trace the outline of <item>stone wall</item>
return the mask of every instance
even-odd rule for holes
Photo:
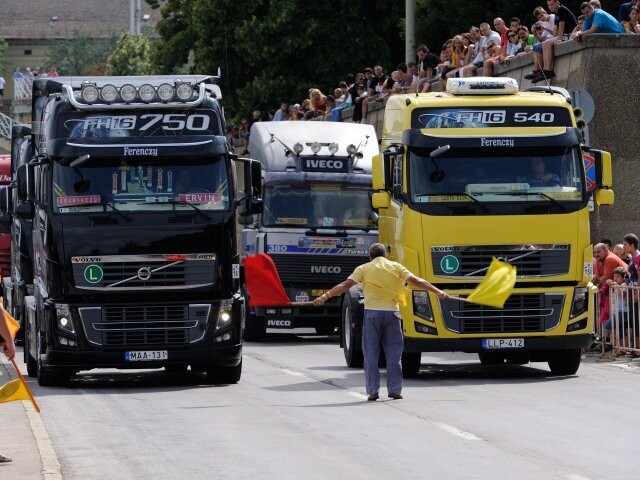
[[[588,125],[589,146],[611,152],[614,172],[614,189],[616,198],[614,206],[595,207],[591,222],[592,242],[608,237],[615,243],[620,242],[623,235],[630,232],[640,235],[640,209],[636,204],[636,196],[640,197],[640,169],[638,165],[640,158],[640,102],[639,85],[640,79],[640,35],[589,35],[579,43],[574,41],[563,42],[556,47],[556,56],[554,68],[556,76],[550,83],[571,91],[581,89],[590,93],[595,103],[595,115]],[[496,76],[507,76],[515,78],[523,90],[533,85],[523,77],[532,70],[532,54],[525,54],[495,68]],[[376,102],[369,110],[368,122],[374,125],[380,138],[385,104]],[[350,121],[352,112],[348,110],[343,113],[343,121]]]

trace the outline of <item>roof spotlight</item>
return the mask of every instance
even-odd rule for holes
[[[182,101],[187,101],[191,99],[193,95],[193,87],[188,83],[180,83],[176,88],[176,96]]]
[[[332,142],[329,146],[328,148],[330,153],[333,155],[334,155],[338,152],[339,148],[338,144],[334,142]]]
[[[293,149],[294,153],[295,153],[298,155],[302,152],[304,147],[303,146],[302,144],[298,142],[299,143],[294,144]]]
[[[313,142],[310,146],[311,150],[314,154],[318,154],[320,152],[321,148],[321,144],[317,142]]]
[[[83,86],[82,85],[81,96],[83,100],[88,103],[93,103],[97,101],[99,96],[99,92],[96,86],[92,84],[88,84]]]
[[[116,87],[112,85],[108,84],[101,88],[100,93],[100,97],[104,102],[108,103],[112,103],[117,99],[118,93]]]
[[[127,102],[127,103],[131,102],[136,99],[137,93],[136,89],[133,85],[129,84],[126,84],[121,87],[120,91],[120,95],[123,101]]]
[[[145,84],[139,87],[138,94],[140,98],[143,102],[152,102],[156,96],[156,92],[153,86],[148,84]]]
[[[172,100],[175,94],[175,91],[173,86],[169,84],[165,83],[160,85],[157,90],[158,97],[164,102],[168,102]]]
[[[355,145],[351,144],[347,146],[346,150],[349,155],[353,155],[357,152],[357,148]]]

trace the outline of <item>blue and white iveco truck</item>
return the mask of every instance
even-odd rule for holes
[[[292,302],[313,300],[344,279],[359,265],[368,261],[368,247],[378,239],[377,216],[370,205],[372,158],[380,152],[374,127],[367,125],[315,121],[301,122],[255,122],[251,131],[249,147],[251,159],[261,162],[263,173],[262,194],[264,205],[262,214],[246,217],[241,239],[243,256],[266,253],[273,259],[286,292]],[[340,325],[342,298],[332,298],[322,308],[291,305],[246,309],[244,336],[246,340],[260,341],[268,328],[314,328],[318,334],[331,334]]]

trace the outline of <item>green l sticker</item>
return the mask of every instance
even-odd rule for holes
[[[90,265],[85,268],[84,273],[85,280],[89,283],[95,284],[101,281],[103,277],[103,271],[101,267],[97,265]]]
[[[456,256],[451,255],[447,255],[442,258],[440,265],[442,271],[447,274],[453,274],[458,270],[459,266],[459,261]]]

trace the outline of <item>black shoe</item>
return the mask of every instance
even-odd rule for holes
[[[388,394],[388,397],[392,399],[403,399],[403,396],[401,394],[392,392]]]
[[[538,74],[535,78],[531,79],[532,84],[533,83],[537,83],[545,80],[546,79],[542,72],[538,72]]]
[[[543,70],[544,74],[547,79],[550,79],[555,77],[555,72],[552,70]]]
[[[540,73],[540,71],[539,70],[535,70],[530,73],[524,76],[525,79],[531,80],[537,77]]]
[[[367,399],[369,401],[375,401],[379,399],[379,395],[376,393],[372,394],[370,394]]]

